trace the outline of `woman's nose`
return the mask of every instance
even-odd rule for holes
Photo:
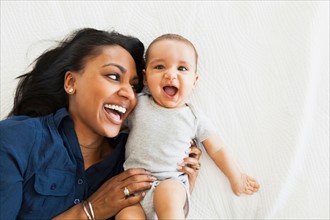
[[[124,84],[126,85],[122,85],[118,93],[121,96],[126,98],[130,100],[135,99],[135,93],[131,85],[129,84]]]

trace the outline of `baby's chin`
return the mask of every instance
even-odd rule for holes
[[[174,108],[178,108],[186,106],[185,103],[185,102],[169,101],[165,101],[161,102],[156,102],[156,104],[165,108],[170,108],[168,109]]]

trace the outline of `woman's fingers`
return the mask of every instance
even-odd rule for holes
[[[120,181],[120,188],[123,192],[122,194],[124,198],[128,198],[127,194],[131,196],[136,194],[136,192],[140,192],[151,188],[152,182],[153,182],[158,179],[151,175],[150,176],[150,172],[143,169],[137,168],[133,168],[135,169],[129,169],[125,171],[121,174],[119,175],[123,175],[118,179],[122,181]]]
[[[198,160],[198,159],[190,157],[186,157],[188,158],[184,158],[178,165],[180,166],[184,166],[195,170],[199,170],[201,166],[201,165]],[[191,169],[186,169],[189,170]]]
[[[132,168],[130,169],[129,169],[123,172],[115,177],[117,180],[118,181],[122,181],[126,180],[126,179],[136,175],[149,175],[151,174],[150,171],[148,171],[142,168]]]
[[[116,213],[123,208],[136,203],[142,200],[144,196],[144,190],[149,189],[151,185],[155,178],[151,176],[149,172],[143,169],[129,169],[105,182],[90,198],[91,203],[95,206],[95,210],[97,215],[101,218],[108,218],[112,216]]]
[[[190,190],[190,194],[191,193],[194,187],[200,166],[197,159],[189,157],[190,158],[185,158],[177,165],[179,165],[178,170],[183,172],[187,174],[189,179]]]
[[[196,143],[194,142],[196,141],[192,141],[191,143],[191,147],[189,149],[189,157],[195,158],[195,159],[199,160],[201,156],[202,152],[200,148],[198,148]]]
[[[130,192],[133,192],[150,188],[151,183],[156,180],[156,178],[150,175],[150,172],[143,169],[135,168],[133,169],[129,169],[114,177],[105,182],[100,188],[100,190],[109,191],[123,191],[126,186],[131,185],[130,188]],[[121,197],[123,194],[122,192]]]
[[[123,194],[122,192],[123,197],[134,196],[146,190],[151,188],[152,182],[137,182],[139,183],[134,182],[134,183],[127,184],[125,187],[121,188],[123,192]],[[126,189],[126,193],[125,191]]]
[[[145,192],[142,192],[138,193],[128,197],[126,197],[122,200],[122,204],[124,208],[125,207],[133,205],[141,201],[145,195]]]

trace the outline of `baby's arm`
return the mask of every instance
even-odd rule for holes
[[[216,164],[227,177],[230,182],[233,192],[238,196],[243,193],[250,195],[259,190],[259,185],[257,181],[253,178],[245,174],[240,172],[236,165],[234,161],[224,147],[221,142],[220,138],[216,135],[212,135],[212,136],[205,140],[203,144],[207,152]]]

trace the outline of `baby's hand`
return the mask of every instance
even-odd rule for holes
[[[249,195],[251,195],[259,190],[259,184],[255,179],[243,173],[241,175],[241,180],[235,183],[232,183],[231,186],[234,193],[238,196],[242,195],[240,194],[243,193]]]

